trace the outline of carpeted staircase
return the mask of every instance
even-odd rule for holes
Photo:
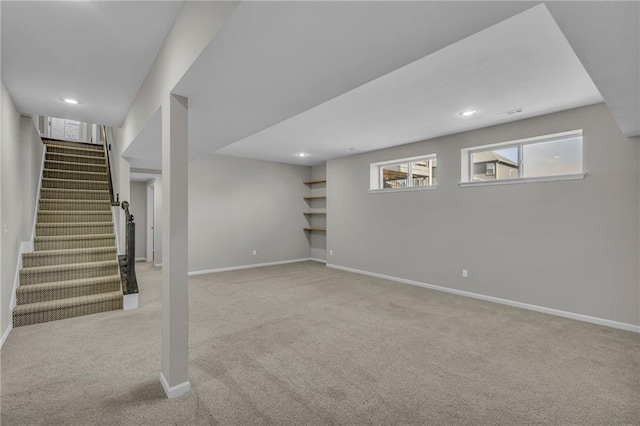
[[[50,321],[111,310],[122,309],[122,294],[110,201],[109,188],[103,146],[50,140],[45,140],[46,152],[33,252],[23,254],[23,267],[20,273],[20,284],[17,290],[17,305],[13,312],[14,327]]]

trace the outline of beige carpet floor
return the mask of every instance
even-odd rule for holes
[[[2,425],[51,424],[175,424],[186,425],[225,424],[384,424],[499,425],[552,424],[640,424],[640,335],[623,331],[324,268],[321,264],[311,262],[193,277],[190,281],[190,372],[192,391],[180,399],[166,400],[159,379],[161,364],[161,271],[146,264],[138,264],[141,308],[131,312],[115,311],[13,329],[1,353],[1,415]]]

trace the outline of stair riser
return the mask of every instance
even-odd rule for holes
[[[56,254],[32,256],[28,254],[23,255],[23,264],[25,268],[35,267],[82,263],[88,262],[109,261],[116,259],[117,254],[115,248],[112,251],[95,253],[89,252],[70,254]]]
[[[106,174],[102,174],[87,172],[70,171],[68,170],[45,169],[43,172],[43,178],[58,179],[83,180],[93,181],[106,182],[107,178]]]
[[[106,276],[110,275],[119,274],[118,266],[116,264],[97,268],[83,268],[71,270],[38,272],[36,273],[30,271],[26,272],[23,269],[20,273],[20,285],[26,285],[62,281]]]
[[[35,241],[35,251],[50,250],[60,250],[73,249],[86,248],[109,247],[115,247],[115,237],[110,238],[90,239],[50,241]]]
[[[98,191],[89,193],[85,191],[80,191],[58,190],[43,188],[41,191],[41,199],[54,199],[75,200],[73,199],[82,200],[110,201],[109,192],[107,191]]]
[[[44,227],[36,226],[36,237],[47,236],[55,236],[78,235],[110,234],[114,232],[113,225],[90,226],[88,225],[84,227],[72,226],[74,227]]]
[[[57,289],[52,289],[34,292],[18,292],[17,297],[17,304],[22,304],[42,302],[53,300],[92,295],[101,293],[119,291],[121,288],[120,280],[96,284],[89,284],[81,286],[77,286]]]
[[[122,299],[114,300],[101,302],[89,305],[84,305],[48,311],[19,315],[14,314],[13,319],[14,328],[15,327],[63,319],[113,310],[122,310]]]
[[[63,154],[57,153],[47,152],[45,156],[45,161],[58,161],[89,164],[105,165],[105,161],[104,157],[96,157],[82,156]]]
[[[45,161],[45,169],[56,170],[63,170],[83,172],[106,173],[106,166],[99,164],[88,164],[65,162]]]
[[[95,181],[79,180],[61,179],[59,180],[43,179],[42,184],[43,188],[69,189],[84,190],[99,190],[108,191],[109,189],[107,181]]]
[[[51,213],[44,211],[39,211],[38,216],[38,223],[54,223],[77,222],[107,222],[112,221],[112,216],[111,212],[99,212],[97,213],[93,212],[71,213]]]
[[[102,152],[104,148],[103,149],[103,145],[84,142],[62,141],[44,138],[44,142],[47,147],[56,146],[66,148],[78,148],[83,149],[94,150]]]
[[[95,157],[104,159],[104,150],[94,150],[90,149],[88,150],[63,147],[61,146],[47,145],[47,153],[58,153],[70,155],[81,156]]]
[[[110,203],[105,201],[79,202],[66,201],[62,202],[58,201],[41,200],[39,204],[39,209],[42,211],[50,210],[59,211],[110,211],[111,207]]]

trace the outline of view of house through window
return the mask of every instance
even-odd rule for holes
[[[394,165],[384,166],[381,167],[383,184],[383,188],[403,188],[408,186],[408,163]]]
[[[417,187],[425,187],[437,185],[436,176],[437,161],[435,155],[410,158],[394,160],[371,164],[372,190],[385,189],[399,189]]]
[[[511,143],[491,145],[463,150],[463,159],[467,156],[469,167],[469,181],[475,182],[568,175],[582,173],[582,132],[570,132],[555,136],[547,136]]]

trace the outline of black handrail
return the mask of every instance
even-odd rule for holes
[[[108,180],[110,199],[112,206],[120,206],[119,198],[119,194],[115,194],[114,191],[111,172],[110,158],[109,155],[110,145],[108,142],[107,137],[106,126],[100,125],[103,138],[103,145],[104,153],[106,161],[106,167]]]
[[[121,205],[125,212],[126,223],[125,242],[125,254],[118,257],[123,293],[125,295],[138,293],[137,279],[135,272],[135,229],[134,216],[130,214],[128,201],[119,202],[119,194],[114,192],[111,170],[110,157],[110,145],[108,142],[106,126],[101,125],[101,129],[103,140],[103,144],[107,173],[111,206],[116,207]]]
[[[135,272],[135,229],[134,216],[130,214],[129,207],[129,203],[124,200],[121,204],[125,212],[126,221],[125,246],[125,255],[118,256],[120,265],[121,277],[123,284],[123,292],[125,295],[138,293],[137,279]]]

